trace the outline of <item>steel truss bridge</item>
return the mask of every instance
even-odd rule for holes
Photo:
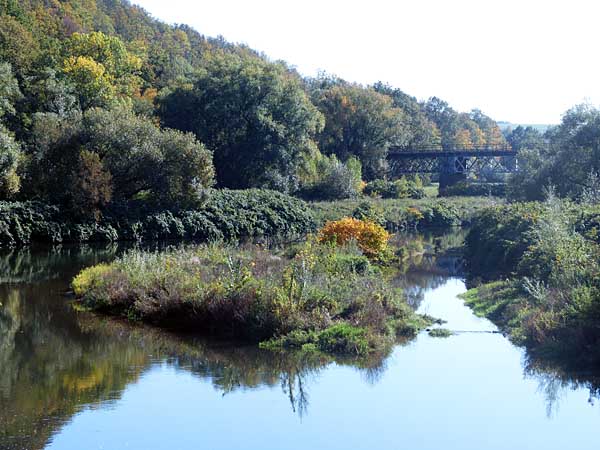
[[[488,146],[475,148],[471,147],[467,148],[437,149],[433,148],[423,149],[405,149],[394,147],[390,148],[387,158],[391,173],[394,177],[406,174],[437,173],[441,176],[445,175],[456,176],[465,176],[471,173],[478,174],[482,172],[499,174],[516,172],[518,168],[516,151],[507,146]]]

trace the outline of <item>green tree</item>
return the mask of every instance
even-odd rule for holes
[[[84,149],[80,151],[78,165],[78,170],[73,178],[72,195],[73,207],[78,216],[92,218],[96,221],[100,219],[102,209],[108,205],[112,197],[112,176],[105,168],[98,154]]]
[[[214,175],[210,152],[191,135],[172,130],[159,130],[150,119],[137,116],[128,108],[117,107],[110,110],[94,108],[82,113],[74,113],[64,118],[52,113],[37,114],[34,121],[31,157],[31,176],[32,194],[71,207],[81,213],[81,205],[90,205],[98,211],[110,201],[121,204],[133,201],[144,201],[153,205],[173,208],[190,206],[198,201],[202,189],[212,185]],[[73,186],[85,187],[84,192],[73,196]]]
[[[322,116],[310,102],[303,90],[301,80],[281,64],[268,62],[251,55],[218,53],[210,57],[191,88],[178,88],[163,94],[160,100],[160,116],[164,124],[169,127],[192,132],[214,152],[214,160],[219,186],[235,188],[269,187],[284,191],[294,191],[297,187],[297,173],[303,158],[315,151],[314,135],[322,128]]]
[[[11,197],[19,191],[20,187],[20,178],[17,173],[17,170],[22,157],[21,149],[19,145],[5,128],[0,123],[0,200],[5,200]]]
[[[14,17],[7,15],[0,15],[0,59],[9,62],[14,67],[18,74],[24,74],[30,71],[40,54],[39,42],[34,37],[29,29]]]
[[[513,150],[517,150],[517,151],[525,149],[536,150],[543,150],[546,146],[543,134],[532,127],[524,127],[519,125],[513,130],[509,130],[506,135],[506,140]]]
[[[22,159],[21,147],[15,140],[13,136],[3,124],[3,119],[5,115],[15,113],[14,102],[21,98],[21,94],[17,80],[13,76],[10,64],[6,63],[0,63],[0,199],[4,200],[11,197],[19,191],[20,187],[20,178],[17,172]]]
[[[532,132],[518,131],[523,138],[523,142],[519,142],[523,149],[519,153],[519,172],[510,178],[510,191],[515,198],[542,199],[545,187],[552,185],[559,196],[580,199],[594,176],[590,177],[590,173],[596,175],[600,173],[600,110],[588,105],[578,105],[566,112],[563,116],[562,123],[546,133],[547,145],[541,142],[538,136]]]
[[[311,82],[311,96],[315,104],[325,116],[325,128],[319,136],[319,148],[324,154],[337,156],[341,161],[346,161],[350,156],[355,156],[362,162],[364,178],[372,179],[384,176],[387,168],[386,163],[387,152],[390,146],[405,146],[410,136],[405,115],[401,109],[394,107],[391,98],[370,88],[321,77]]]
[[[404,112],[408,128],[408,138],[406,143],[406,147],[413,150],[430,150],[441,149],[441,134],[436,124],[428,118],[423,110],[422,106],[415,98],[408,95],[399,89],[395,89],[388,85],[378,82],[372,87],[378,92],[392,98],[393,106],[400,109]]]

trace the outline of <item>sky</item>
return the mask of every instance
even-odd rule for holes
[[[367,84],[382,80],[421,100],[434,96],[442,98],[460,112],[478,108],[496,120],[527,124],[551,124],[559,122],[562,114],[574,105],[585,102],[596,105],[600,104],[600,58],[598,52],[600,41],[600,1],[596,0],[350,0],[213,0],[209,1],[179,0],[132,0],[157,18],[167,22],[188,24],[207,36],[222,36],[229,41],[246,44],[273,59],[284,59],[304,75],[313,76],[322,70],[350,81]]]

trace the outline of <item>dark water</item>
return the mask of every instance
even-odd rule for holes
[[[465,290],[459,259],[451,252],[434,257],[431,250],[452,246],[457,236],[410,244],[427,249],[395,282],[406,289],[413,304],[423,312],[448,320],[446,327],[461,332],[447,339],[431,338],[425,332],[411,342],[400,344],[388,355],[365,361],[334,361],[325,357],[267,353],[254,348],[174,336],[157,330],[74,312],[64,294],[73,275],[83,266],[115,257],[118,247],[96,250],[84,247],[0,254],[0,449],[143,449],[354,449],[598,449],[600,409],[596,404],[597,376],[571,372],[529,361],[523,351],[511,345],[488,321],[475,317],[456,296]]]

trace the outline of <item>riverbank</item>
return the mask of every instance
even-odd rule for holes
[[[348,217],[373,220],[392,232],[405,230],[446,229],[468,225],[476,212],[484,208],[501,203],[501,199],[490,197],[456,197],[445,199],[429,198],[417,199],[373,199],[365,196],[358,199],[328,202],[308,202],[273,191],[256,189],[244,190],[215,190],[207,192],[205,201],[195,209],[181,210],[152,210],[134,205],[125,206],[107,211],[98,222],[82,222],[56,207],[37,202],[0,202],[0,247],[18,247],[38,243],[71,243],[127,241],[142,242],[160,241],[231,242],[264,238],[273,240],[292,239],[305,236],[326,223]]]
[[[364,356],[385,350],[400,336],[412,336],[432,322],[429,318],[415,314],[408,304],[402,291],[392,286],[389,275],[354,244],[338,246],[312,239],[282,254],[255,246],[230,247],[218,245],[207,245],[158,253],[132,251],[110,264],[94,266],[81,272],[73,281],[73,289],[82,306],[101,313],[138,320],[169,329],[235,338],[257,343],[268,349],[299,348],[309,351]]]
[[[316,229],[315,221],[305,202],[274,191],[253,189],[244,191],[224,190],[208,191],[206,201],[194,210],[171,210],[160,211],[137,208],[133,205],[110,211],[98,222],[79,222],[56,207],[36,202],[24,202],[20,203],[0,202],[0,246],[22,246],[38,242],[44,243],[83,242],[146,241],[187,240],[200,242],[217,241],[231,241],[267,237],[271,238],[303,236]]]
[[[319,227],[328,221],[338,220],[348,216],[357,216],[361,218],[366,217],[380,222],[389,231],[395,232],[403,230],[426,229],[434,228],[441,229],[447,229],[469,225],[476,213],[486,208],[505,203],[503,199],[496,197],[483,196],[467,197],[456,196],[447,198],[428,197],[420,199],[376,199],[366,198],[328,202],[312,202],[310,206],[316,221]]]
[[[600,210],[597,206],[579,205],[553,198],[545,203],[515,204],[486,210],[477,217],[466,239],[466,256],[472,279],[471,284],[479,285],[467,292],[464,297],[466,302],[479,315],[494,321],[516,344],[525,346],[533,354],[546,358],[557,358],[579,366],[600,367],[600,247],[598,237]]]

